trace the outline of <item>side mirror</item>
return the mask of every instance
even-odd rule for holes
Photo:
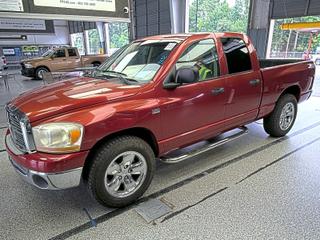
[[[172,82],[166,82],[165,84],[164,82],[163,88],[166,89],[174,89],[181,85],[180,83]]]
[[[199,80],[199,72],[197,68],[195,67],[181,67],[181,68],[177,70],[175,78],[175,82],[181,85],[184,84],[188,84],[196,82]]]

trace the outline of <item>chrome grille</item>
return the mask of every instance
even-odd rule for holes
[[[6,111],[9,128],[12,140],[16,147],[23,152],[29,152],[33,149],[30,149],[30,140],[33,140],[31,133],[31,128],[29,131],[26,129],[22,129],[23,126],[29,126],[28,120],[24,113],[22,113],[19,109],[14,106],[10,104],[6,106]],[[24,136],[23,132],[25,131],[27,134],[27,136]]]

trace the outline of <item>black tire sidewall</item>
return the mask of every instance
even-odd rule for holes
[[[127,205],[131,203],[141,196],[146,190],[150,184],[152,180],[155,168],[155,159],[154,154],[150,146],[146,142],[139,138],[130,136],[128,137],[121,137],[109,142],[101,147],[98,151],[98,153],[94,159],[94,163],[91,168],[89,175],[89,187],[94,196],[100,203],[113,207],[122,207]],[[105,173],[109,165],[113,160],[116,157],[120,154],[127,151],[134,151],[138,152],[142,154],[146,161],[147,165],[147,172],[144,181],[138,190],[135,191],[132,195],[122,198],[117,198],[108,193],[105,187],[104,182]]]
[[[35,78],[39,80],[43,80],[43,76],[41,79],[39,76],[39,71],[42,70],[46,70],[44,71],[48,72],[50,71],[46,68],[44,67],[40,67],[36,69],[35,74]]]
[[[297,113],[297,101],[294,95],[290,94],[286,94],[282,96],[281,96],[279,100],[277,102],[275,108],[271,114],[267,117],[264,120],[264,127],[267,133],[268,133],[272,136],[276,137],[280,137],[284,136],[290,131],[294,124],[296,119]],[[285,130],[280,129],[280,121],[281,113],[285,105],[290,102],[293,103],[294,107],[294,118],[289,128]]]

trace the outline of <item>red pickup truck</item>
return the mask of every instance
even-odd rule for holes
[[[17,172],[27,181],[38,188],[55,190],[78,186],[83,181],[91,191],[94,197],[102,204],[115,207],[120,207],[130,204],[142,195],[150,184],[155,170],[156,159],[171,163],[183,160],[189,156],[194,156],[226,141],[209,143],[200,149],[180,155],[181,149],[197,142],[211,139],[215,136],[236,128],[242,129],[232,137],[237,137],[246,131],[244,125],[263,118],[265,131],[272,136],[281,137],[288,133],[294,123],[297,112],[297,104],[308,99],[311,94],[315,71],[313,61],[272,60],[258,60],[254,47],[247,35],[236,33],[200,33],[156,36],[135,41],[119,50],[89,75],[60,82],[24,93],[6,105],[6,109],[8,117],[9,127],[6,137],[6,146],[9,158]]]

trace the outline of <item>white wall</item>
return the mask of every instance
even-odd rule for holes
[[[53,45],[58,44],[56,45],[70,44],[69,37],[69,33],[67,21],[61,20],[54,20],[54,22],[55,34],[22,34],[18,32],[16,33],[0,33],[0,36],[8,36],[27,35],[27,40],[1,40],[0,38],[0,46],[17,45],[30,45],[28,44],[35,45]]]

